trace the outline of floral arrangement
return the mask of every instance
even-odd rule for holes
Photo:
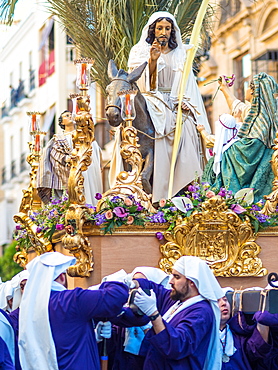
[[[61,199],[52,198],[49,203],[42,208],[32,212],[29,216],[32,221],[37,225],[37,233],[42,232],[45,238],[49,239],[51,241],[53,235],[55,231],[63,230],[65,227],[65,217],[66,211],[69,206],[69,202],[68,197],[65,193]],[[31,246],[31,242],[26,229],[22,225],[17,225],[13,234],[13,239],[17,241],[19,246],[27,249]]]
[[[135,225],[144,226],[147,220],[148,211],[139,203],[141,202],[136,201],[133,195],[129,195],[127,196],[115,196],[110,199],[106,198],[103,203],[101,210],[98,212],[94,212],[89,216],[89,220],[96,225],[101,226],[105,234],[108,233],[112,234],[115,228],[124,225]],[[102,199],[102,195],[98,192],[95,197],[99,200]]]
[[[86,205],[91,211],[88,215],[88,222],[101,227],[105,234],[109,233],[112,234],[115,229],[123,225],[135,225],[144,226],[148,223],[168,223],[168,230],[172,230],[176,225],[177,219],[189,217],[194,212],[202,212],[202,203],[215,196],[221,197],[225,201],[227,206],[243,220],[248,216],[253,227],[255,233],[262,229],[273,226],[278,226],[278,206],[275,214],[267,216],[260,213],[264,205],[264,199],[254,204],[253,188],[248,188],[242,189],[235,194],[224,188],[217,190],[213,189],[209,183],[199,183],[196,181],[187,187],[187,189],[181,196],[175,197],[169,200],[161,199],[156,213],[151,213],[138,202],[133,195],[119,196],[103,199],[101,194],[97,193],[95,197],[98,200],[102,199],[103,203],[100,210],[97,212],[95,207],[88,204]],[[45,207],[33,212],[29,215],[31,219],[37,225],[37,232],[43,232],[44,236],[51,241],[54,232],[62,230],[69,227],[65,225],[65,213],[69,206],[69,201],[66,194],[60,199],[52,199]],[[28,249],[31,245],[29,237],[25,228],[20,225],[16,225],[16,229],[13,236],[21,248]],[[156,236],[159,240],[163,240],[163,233],[157,231]]]
[[[216,195],[224,199],[229,209],[236,213],[243,221],[247,215],[249,218],[255,233],[267,227],[278,226],[278,206],[274,215],[268,216],[260,213],[265,203],[265,200],[261,200],[256,203],[254,201],[253,188],[246,188],[242,189],[235,194],[223,187],[220,190],[212,189],[209,183],[199,183],[195,181],[190,185],[181,197],[176,197],[169,200],[162,199],[159,204],[160,206],[157,214],[150,217],[153,223],[160,217],[160,222],[169,222],[170,224],[168,231],[174,228],[177,220],[180,216],[184,218],[190,216],[194,211],[202,212],[202,203]]]

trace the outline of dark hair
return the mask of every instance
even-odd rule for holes
[[[67,112],[72,113],[68,110],[66,110],[62,112],[58,119],[58,123],[60,127],[64,130],[65,129],[65,125],[62,124],[63,120],[63,119],[62,115]]]
[[[171,24],[171,31],[170,38],[168,42],[168,45],[170,49],[175,49],[178,45],[176,39],[176,32],[174,28],[174,24],[172,19],[167,17],[160,17],[154,22],[150,25],[148,31],[148,35],[146,39],[146,42],[151,45],[154,41],[155,37],[155,31],[156,23],[161,21],[164,19]]]

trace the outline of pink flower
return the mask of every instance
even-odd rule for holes
[[[110,210],[108,210],[105,214],[106,219],[108,219],[108,220],[113,218],[113,212]]]
[[[128,211],[127,213],[126,210],[122,207],[116,207],[113,209],[113,213],[118,217],[122,218],[127,216],[128,215]]]
[[[238,204],[232,204],[230,208],[232,211],[238,214],[240,214],[247,211],[246,210],[246,209],[241,206]]]
[[[134,222],[134,217],[132,216],[128,216],[127,220],[127,224],[130,225]]]
[[[159,205],[160,207],[164,207],[166,203],[166,199],[162,198],[164,199],[162,199],[159,201]]]
[[[124,200],[124,204],[127,206],[131,206],[133,203],[131,199],[129,198],[125,198]]]
[[[213,191],[212,191],[210,190],[206,192],[206,196],[207,198],[211,198],[216,195],[215,194]]]

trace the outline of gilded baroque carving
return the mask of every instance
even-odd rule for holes
[[[86,222],[88,213],[89,211],[87,207],[81,205],[71,204],[67,212],[65,221],[67,225],[66,228],[67,234],[63,237],[62,241],[64,248],[69,250],[71,254],[75,256],[77,260],[76,264],[68,268],[68,274],[73,277],[89,277],[91,272],[93,269],[93,254],[88,238],[84,235],[83,228],[85,222]]]
[[[85,206],[84,183],[84,178],[82,172],[86,170],[91,163],[92,147],[92,143],[94,139],[94,124],[89,111],[90,98],[85,94],[77,97],[78,113],[75,118],[76,126],[76,132],[73,137],[73,148],[70,161],[71,167],[68,184],[68,190],[70,205],[65,217],[67,233],[62,240],[64,248],[74,255],[77,260],[76,264],[68,269],[68,275],[75,277],[88,277],[93,269],[93,254],[88,239],[83,232],[83,226],[86,219],[86,215],[91,211]]]
[[[194,213],[189,217],[181,220],[172,231],[168,231],[164,233],[165,238],[168,242],[160,247],[163,257],[160,261],[159,266],[166,272],[171,273],[171,269],[176,260],[183,255],[188,255],[197,256],[205,260],[213,271],[216,276],[230,277],[233,276],[263,276],[267,274],[267,270],[262,266],[262,262],[258,256],[260,248],[255,241],[256,238],[252,230],[251,224],[248,218],[242,221],[237,214],[229,210],[225,202],[221,197],[215,196],[202,204],[203,212],[199,213]]]
[[[124,171],[120,172],[117,178],[115,186],[111,189],[104,193],[102,199],[98,202],[97,209],[98,212],[101,208],[106,198],[110,198],[114,196],[120,196],[131,195],[135,196],[138,201],[149,211],[155,213],[156,211],[151,202],[151,195],[146,194],[143,188],[140,174],[142,169],[143,161],[141,153],[138,148],[140,147],[138,140],[137,131],[135,127],[129,125],[123,128],[122,130],[121,155],[125,161],[131,165],[131,171]]]

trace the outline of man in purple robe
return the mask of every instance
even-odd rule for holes
[[[197,257],[189,256],[183,256],[173,265],[172,277],[169,282],[172,287],[171,291],[150,281],[142,279],[137,280],[140,286],[134,300],[138,308],[149,317],[152,322],[153,328],[148,331],[142,344],[139,354],[146,356],[144,365],[144,369],[150,370],[177,369],[209,369],[213,370],[221,369],[220,352],[220,344],[218,336],[218,331],[220,320],[220,314],[217,300],[223,295],[222,290],[209,267],[205,262]],[[150,292],[150,296],[145,292],[148,288]]]
[[[243,312],[239,312],[231,318],[231,309],[230,304],[224,295],[218,302],[221,313],[220,328],[220,339],[222,346],[222,370],[263,370],[267,369],[278,370],[278,315],[272,315],[267,312],[258,312],[254,315],[253,324],[248,325]],[[225,287],[223,292],[227,291]]]
[[[21,364],[23,369],[34,370],[82,369],[83,370],[100,369],[100,365],[93,320],[104,318],[108,319],[120,314],[123,305],[128,299],[128,286],[119,282],[104,282],[98,290],[85,290],[78,288],[67,290],[67,280],[65,271],[71,265],[75,263],[75,258],[63,255],[57,252],[49,252],[37,257],[27,265],[30,275],[26,285],[20,308],[19,319],[19,347]]]

